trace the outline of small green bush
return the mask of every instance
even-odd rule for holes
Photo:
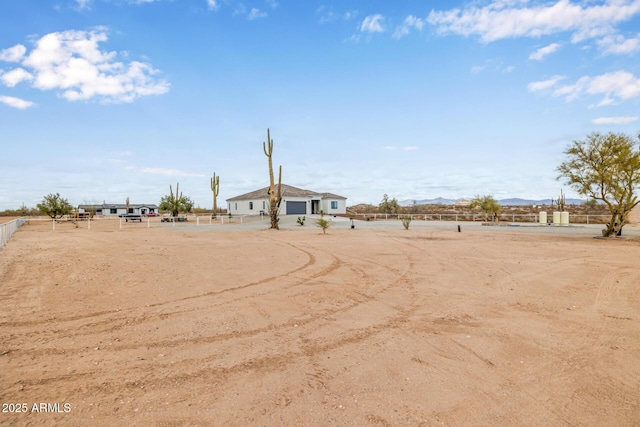
[[[412,220],[411,217],[405,217],[401,219],[402,224],[406,231],[407,230],[408,230],[410,226],[411,220]]]

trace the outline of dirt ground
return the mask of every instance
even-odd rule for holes
[[[640,424],[640,242],[636,239],[611,241],[582,235],[547,235],[535,233],[499,232],[491,227],[484,231],[330,229],[326,236],[313,226],[290,230],[227,231],[218,229],[205,232],[168,228],[71,227],[32,223],[21,228],[0,252],[0,425],[143,426],[635,426]]]

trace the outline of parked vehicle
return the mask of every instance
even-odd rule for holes
[[[142,216],[138,214],[120,214],[119,216],[120,218],[124,218],[126,222],[132,221],[136,221],[141,222],[142,220]]]

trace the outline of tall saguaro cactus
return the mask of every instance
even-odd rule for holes
[[[263,142],[263,150],[268,159],[270,182],[268,193],[269,197],[269,212],[272,229],[279,229],[279,209],[282,198],[281,189],[282,166],[279,167],[279,175],[277,187],[275,186],[272,161],[273,145],[273,141],[270,137],[270,131],[268,128],[267,133],[267,142]]]
[[[178,216],[179,212],[179,202],[181,198],[182,200],[182,195],[179,191],[179,184],[177,181],[176,187],[176,191],[174,195],[172,188],[172,185],[170,185],[170,194],[169,198],[170,204],[170,209],[172,217],[174,217]]]
[[[213,193],[213,209],[212,218],[216,219],[217,211],[217,197],[219,193],[219,176],[216,176],[215,171],[211,180],[211,189]]]
[[[562,189],[561,188],[561,193],[559,197],[557,202],[559,210],[562,211],[566,210],[565,209],[565,196]]]

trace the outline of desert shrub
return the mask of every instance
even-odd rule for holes
[[[327,229],[330,227],[330,221],[324,218],[324,215],[321,214],[320,219],[319,217],[316,221],[316,226],[322,229],[323,230],[323,234],[325,234]]]
[[[408,217],[403,217],[401,220],[402,224],[406,231],[407,230],[408,230],[410,226],[412,219],[409,215]]]

